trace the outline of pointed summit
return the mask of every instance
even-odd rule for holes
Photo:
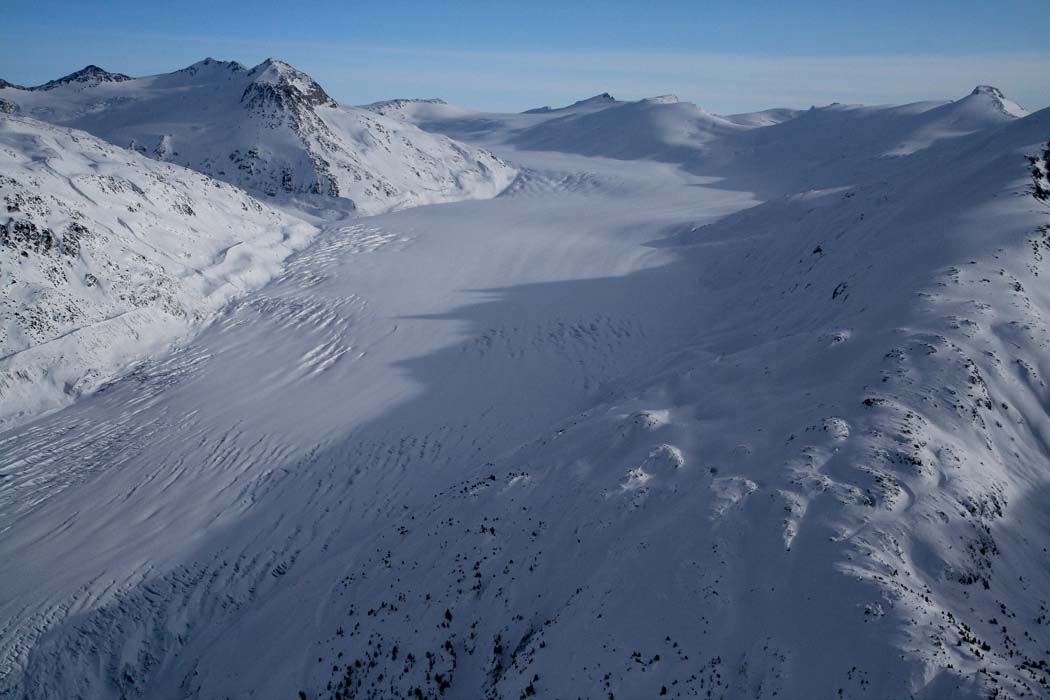
[[[80,70],[55,80],[50,81],[42,85],[31,88],[33,90],[50,90],[60,86],[75,83],[83,83],[91,86],[109,82],[124,82],[132,79],[131,77],[123,74],[110,72],[92,64]]]
[[[988,85],[979,85],[963,100],[977,100],[990,102],[992,106],[1009,115],[1015,117],[1023,117],[1029,113],[1023,107],[1005,97],[1004,93],[996,87]]]
[[[252,81],[242,97],[242,102],[251,108],[272,104],[285,108],[297,105],[336,107],[337,103],[309,76],[286,63],[269,57],[250,71],[248,75]]]

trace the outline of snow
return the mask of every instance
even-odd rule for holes
[[[180,167],[158,163],[84,134],[17,117],[0,119],[0,195],[6,210],[0,241],[0,265],[5,281],[0,297],[0,426],[67,404],[81,394],[91,392],[144,357],[191,333],[232,298],[269,280],[281,270],[281,260],[308,242],[316,228],[265,206],[244,192]]]
[[[567,108],[511,115],[397,104],[379,124],[447,133],[512,164],[518,176],[499,196],[341,219],[298,211],[321,230],[266,285],[237,297],[193,337],[71,405],[0,434],[0,561],[10,563],[0,581],[0,697],[437,697],[983,698],[1045,695],[1048,487],[1050,295],[1046,292],[1050,110],[1015,119],[982,93],[956,102],[886,107],[843,106],[720,117],[683,102],[588,100]],[[8,117],[14,128],[69,138],[67,132]],[[134,167],[185,171],[128,154]],[[345,134],[356,117],[323,115]],[[288,199],[274,217],[291,217],[303,201]]]
[[[68,82],[46,90],[0,89],[0,99],[16,106],[22,115],[87,131],[110,142],[161,160],[177,163],[270,198],[337,197],[350,201],[360,213],[371,214],[416,205],[494,196],[512,180],[516,171],[482,149],[470,148],[439,135],[428,134],[399,119],[388,118],[368,110],[338,105],[307,75],[282,62],[270,58],[250,70],[239,64],[208,59],[173,73],[111,82]]]

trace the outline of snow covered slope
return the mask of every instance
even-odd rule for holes
[[[711,114],[688,102],[682,102],[673,96],[662,96],[629,103],[610,103],[597,110],[578,110],[579,103],[566,109],[567,116],[550,119],[515,134],[509,142],[519,148],[568,152],[624,159],[649,158],[672,161],[687,160],[708,142],[743,129],[741,125]]]
[[[443,100],[435,98],[428,99],[400,99],[386,100],[365,105],[361,108],[383,115],[396,118],[415,123],[437,119],[445,119],[470,114],[470,110],[449,105]]]
[[[174,73],[138,78],[109,73],[94,66],[33,89],[0,88],[0,99],[17,106],[23,114],[54,123],[82,129],[120,146],[131,148],[158,160],[177,163],[247,189],[270,195],[318,195],[351,199],[362,214],[429,203],[495,196],[514,178],[514,170],[484,150],[466,147],[442,136],[424,133],[401,120],[387,118],[375,112],[337,105],[312,78],[280,61],[270,59],[251,69],[236,63],[207,59]]]
[[[1050,109],[1019,118],[1001,110],[996,95],[982,90],[960,102],[717,118],[667,99],[514,115],[460,114],[426,124],[490,145],[522,172],[500,197],[329,223],[271,284],[236,301],[193,341],[76,404],[0,436],[0,697],[171,698],[639,698],[927,700],[1046,697],[1050,680],[1050,521],[1044,504],[1050,491],[1050,292]],[[543,148],[605,145],[618,159],[506,145],[530,132],[557,135]]]
[[[0,425],[60,405],[98,386],[129,363],[183,335],[234,296],[265,282],[280,269],[281,260],[311,237],[314,227],[265,207],[241,190],[177,166],[157,163],[84,134],[22,117],[0,115],[0,258],[3,285],[0,289]]]
[[[629,160],[644,158],[680,164],[694,172],[725,177],[732,185],[773,197],[805,189],[832,187],[861,178],[881,161],[919,151],[941,140],[955,138],[1014,121],[1028,113],[992,86],[979,86],[969,95],[957,101],[917,103],[899,106],[871,106],[835,104],[803,111],[775,109],[720,117],[670,95],[623,103],[605,93],[558,109],[546,107],[519,114],[495,114],[460,111],[444,106],[442,111],[404,109],[399,114],[425,129],[484,144],[490,148],[557,151]]]
[[[869,106],[834,104],[801,112],[798,116],[764,128],[751,129],[721,143],[708,154],[701,168],[722,172],[746,187],[762,191],[770,195],[787,193],[803,189],[832,187],[865,178],[872,170],[884,167],[886,161],[923,150],[937,143],[1013,122],[1026,113],[993,88],[979,85],[970,95],[952,102],[922,102],[899,106]]]

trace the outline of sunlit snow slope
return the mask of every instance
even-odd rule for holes
[[[178,166],[158,163],[85,134],[14,116],[0,118],[0,276],[0,426],[66,403],[96,387],[148,353],[158,351],[192,330],[236,295],[260,286],[281,270],[281,261],[316,233],[313,226],[269,208],[241,190]]]
[[[271,284],[232,303],[196,339],[73,405],[0,436],[0,698],[750,698],[953,699],[1046,697],[1050,640],[1050,517],[1044,505],[1050,489],[1050,294],[1042,283],[1050,266],[1050,110],[1020,117],[1000,110],[997,95],[979,89],[974,100],[893,108],[829,108],[717,117],[666,98],[626,104],[603,95],[566,108],[500,116],[401,101],[386,112],[490,147],[521,172],[502,196],[329,223]]]
[[[422,204],[494,196],[514,178],[514,170],[490,154],[367,110],[338,105],[312,78],[281,61],[270,59],[250,69],[236,62],[206,59],[174,73],[138,78],[114,74],[92,66],[37,88],[0,88],[0,99],[27,116],[88,131],[115,144],[138,151],[159,160],[181,164],[233,184],[270,196],[318,196],[350,199],[362,214]]]

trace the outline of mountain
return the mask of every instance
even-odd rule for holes
[[[751,129],[719,145],[717,152],[709,153],[706,168],[720,171],[744,187],[761,190],[769,194],[830,187],[858,180],[887,160],[915,153],[939,143],[1014,122],[1022,112],[994,88],[978,87],[969,95],[957,101],[915,103],[898,106],[871,106],[836,104],[812,108],[766,128]],[[783,173],[791,175],[786,181]]]
[[[0,116],[0,191],[5,213],[0,217],[0,265],[5,281],[0,297],[0,425],[67,403],[114,377],[129,364],[187,334],[235,296],[260,285],[279,271],[282,259],[310,239],[314,227],[265,206],[243,191],[178,166],[157,162],[113,146],[87,134],[16,116]]]
[[[29,90],[7,87],[0,91],[0,99],[16,105],[24,115],[85,131],[158,160],[176,163],[267,196],[317,196],[349,199],[361,213],[467,198],[494,196],[513,179],[514,170],[482,149],[467,148],[445,137],[424,133],[401,120],[386,118],[376,112],[338,105],[311,77],[273,58],[250,69],[236,63],[208,59],[174,73],[138,78],[110,73],[93,66]]]
[[[436,98],[422,99],[410,99],[401,98],[371,103],[361,108],[380,114],[412,122],[437,117],[447,117],[470,113],[469,111],[448,105],[444,100]]]
[[[129,76],[122,74],[109,72],[95,65],[89,65],[82,69],[58,79],[50,81],[39,86],[28,88],[29,90],[42,91],[52,90],[61,86],[74,85],[86,87],[93,87],[103,83],[115,83],[132,80]],[[17,86],[5,85],[1,87],[15,87]]]
[[[733,186],[758,192],[765,196],[778,196],[806,189],[831,187],[860,178],[876,163],[927,148],[936,143],[1010,123],[1028,113],[991,86],[980,86],[958,101],[930,101],[904,105],[874,106],[835,104],[803,110],[776,109],[721,117],[671,95],[630,102],[619,102],[606,93],[558,109],[542,108],[519,114],[465,113],[427,115],[410,119],[424,129],[494,148],[510,145],[518,150],[553,151],[630,160],[643,158],[679,164],[694,172],[703,172],[723,178]]]
[[[999,92],[983,88],[957,101],[869,107],[840,105],[722,117],[669,96],[521,114],[474,113],[435,103],[400,101],[380,110],[495,150],[520,172],[499,197],[348,219],[297,212],[320,229],[265,287],[241,294],[196,335],[60,411],[29,417],[0,436],[0,697],[417,699],[642,698],[908,700],[1016,700],[1046,697],[1050,686],[1050,513],[1050,291],[1050,109],[1018,116]],[[180,180],[188,171],[137,156],[82,134],[13,116],[4,149],[25,200],[41,186],[43,206],[76,201],[111,230],[146,231],[171,252],[175,243],[131,215],[179,208],[161,192],[104,194],[91,177],[144,170]],[[58,212],[4,229],[20,260],[66,260],[68,214]],[[176,222],[196,221],[213,187],[235,213],[243,193],[190,172],[205,189]],[[294,98],[326,111],[326,97],[300,78]],[[294,97],[260,88],[265,110]]]
[[[613,105],[618,102],[612,95],[606,92],[596,95],[592,97],[577,101],[567,106],[559,108],[554,108],[547,106],[527,110],[522,114],[548,114],[554,112],[558,112],[577,111],[591,109],[599,109]]]
[[[740,125],[702,110],[692,103],[678,101],[675,96],[664,96],[626,103],[617,103],[599,96],[564,109],[567,114],[518,131],[509,142],[519,148],[568,152],[624,159],[649,158],[673,160],[690,157],[677,154],[683,150],[692,153],[709,141],[742,129]]]

